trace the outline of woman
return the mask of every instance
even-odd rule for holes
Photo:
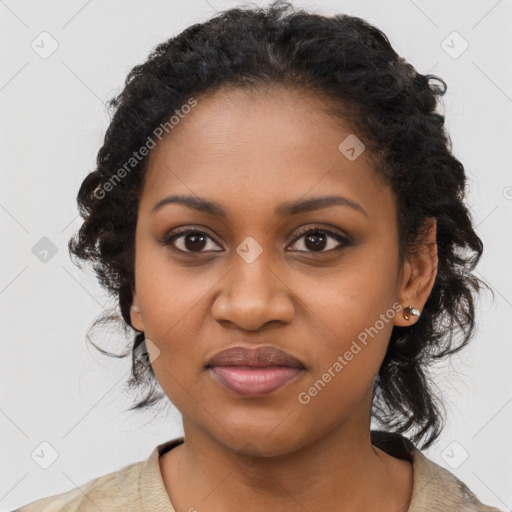
[[[132,349],[134,385],[148,385],[150,393],[133,408],[141,410],[165,398],[153,392],[156,381],[183,416],[184,436],[156,446],[150,457],[73,490],[23,506],[20,511],[153,511],[326,510],[395,512],[497,510],[481,503],[464,483],[420,453],[439,437],[442,427],[441,403],[434,397],[425,371],[429,364],[464,347],[473,335],[475,316],[473,296],[483,285],[472,273],[483,249],[464,201],[465,173],[462,165],[451,153],[443,116],[436,112],[437,99],[447,90],[442,78],[420,74],[393,50],[384,34],[360,18],[344,15],[325,17],[294,9],[286,2],[259,9],[231,9],[155,47],[147,61],[131,70],[122,93],[110,102],[115,112],[93,170],[81,185],[77,200],[84,223],[69,247],[72,255],[93,264],[102,285],[117,298],[122,318],[136,333]],[[370,430],[372,418],[386,429]]]

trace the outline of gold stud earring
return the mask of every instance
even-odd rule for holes
[[[403,315],[406,320],[409,320],[411,314],[415,316],[420,316],[420,311],[416,309],[411,306],[409,306],[403,309]]]

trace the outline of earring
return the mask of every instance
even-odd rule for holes
[[[135,311],[140,312],[140,311],[139,307],[135,306],[132,305],[131,308],[132,309]]]
[[[416,309],[411,306],[409,306],[403,309],[403,315],[406,320],[409,320],[411,314],[415,316],[420,316],[420,311]]]

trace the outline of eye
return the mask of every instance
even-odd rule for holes
[[[299,230],[299,236],[295,238],[293,245],[299,245],[294,249],[300,252],[323,253],[333,251],[337,251],[352,244],[348,237],[322,227],[310,227]],[[217,245],[213,238],[203,231],[195,229],[186,229],[166,235],[160,242],[162,245],[171,246],[174,250],[184,253],[193,253],[220,252],[224,249],[216,249],[211,247],[212,244]],[[210,248],[207,247],[210,241]],[[300,248],[301,243],[304,248]]]
[[[299,231],[300,236],[295,239],[293,245],[297,244],[300,248],[301,243],[296,243],[302,239],[302,246],[306,249],[299,248],[294,250],[299,250],[300,252],[325,253],[323,252],[337,251],[351,244],[350,240],[346,237],[340,234],[321,227],[315,227],[311,228],[305,228]]]
[[[165,236],[161,241],[162,244],[166,246],[170,245],[178,251],[189,253],[195,253],[209,252],[203,249],[208,248],[208,241],[215,243],[211,237],[206,233],[202,231],[188,229]],[[219,251],[212,249],[216,252],[222,251],[222,249]]]

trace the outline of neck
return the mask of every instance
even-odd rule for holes
[[[358,420],[341,424],[325,435],[311,442],[305,441],[292,452],[269,456],[253,455],[259,451],[246,444],[243,456],[213,437],[184,420],[185,443],[162,455],[160,462],[164,483],[177,512],[206,509],[210,512],[233,512],[246,509],[249,502],[257,505],[258,510],[267,508],[275,511],[306,510],[310,512],[326,510],[360,511],[407,510],[412,488],[412,467],[409,462],[397,460],[371,444],[369,415],[363,414]]]

